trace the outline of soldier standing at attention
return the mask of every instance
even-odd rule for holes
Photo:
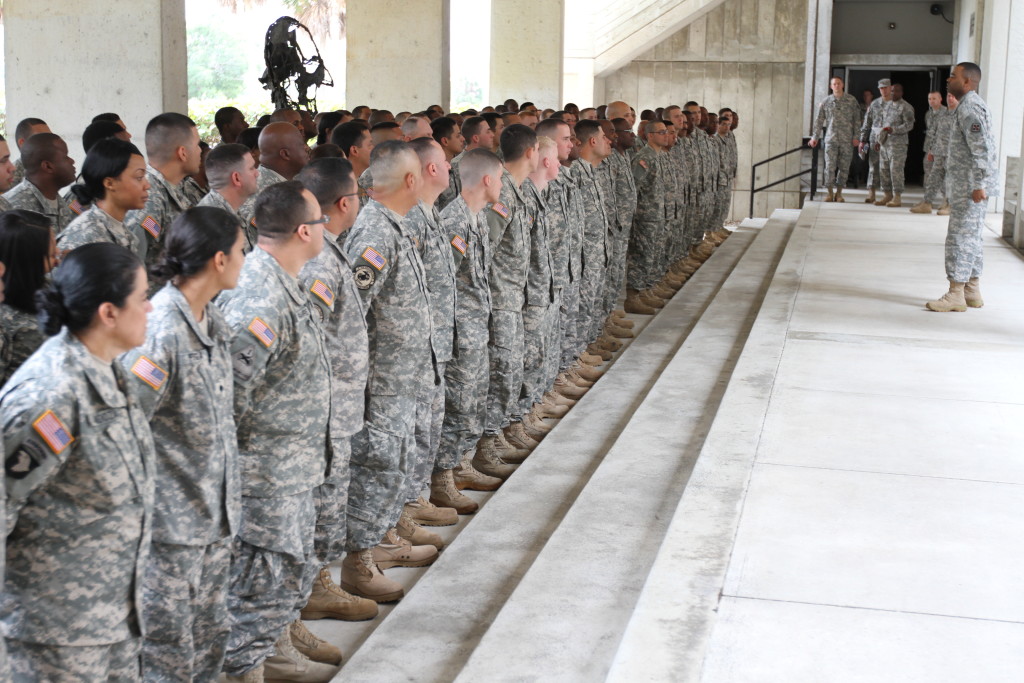
[[[892,85],[890,79],[886,78],[878,81],[878,87],[881,97],[873,100],[869,104],[861,126],[860,135],[860,150],[862,154],[867,150],[869,166],[867,184],[869,192],[865,202],[872,204],[876,202],[876,191],[879,187],[881,178],[879,163],[880,146],[878,140],[883,127],[883,108],[892,98]]]
[[[170,227],[161,260],[153,269],[155,276],[168,283],[154,296],[145,343],[119,359],[152,429],[157,448],[152,474],[157,490],[152,526],[153,540],[143,586],[143,610],[147,625],[143,647],[143,679],[149,681],[214,680],[221,672],[230,627],[227,604],[232,539],[238,530],[241,508],[237,442],[232,408],[233,386],[229,345],[231,333],[219,309],[210,302],[220,291],[234,288],[244,260],[242,233],[233,215],[211,206],[186,210]]]
[[[960,101],[953,113],[946,167],[946,193],[951,209],[945,245],[945,266],[950,290],[938,299],[927,303],[927,308],[934,311],[965,311],[968,306],[978,308],[983,306],[979,282],[983,267],[982,232],[984,228],[988,196],[997,192],[998,172],[995,143],[992,134],[992,117],[986,104],[977,92],[982,73],[979,66],[970,62],[962,62],[956,66],[947,81],[949,92]]]
[[[201,199],[196,206],[210,206],[223,209],[233,215],[243,230],[244,240],[243,248],[246,255],[254,248],[258,239],[256,228],[250,223],[246,223],[238,212],[244,203],[257,192],[258,182],[258,169],[255,161],[247,148],[243,145],[232,143],[222,143],[212,150],[206,158],[205,167],[211,190]]]
[[[142,609],[143,577],[149,551],[154,498],[153,467],[154,447],[149,425],[132,392],[124,389],[131,380],[114,358],[145,341],[148,283],[142,264],[129,250],[111,243],[86,245],[72,252],[54,272],[51,284],[38,294],[41,327],[51,338],[11,377],[0,396],[0,422],[3,426],[8,532],[2,618],[13,681],[139,681],[141,636],[147,630]]]
[[[934,182],[932,177],[935,172],[935,167],[939,141],[941,136],[943,145],[948,146],[948,129],[943,136],[939,129],[946,128],[947,118],[952,112],[942,105],[942,96],[940,92],[934,91],[928,94],[929,108],[925,115],[926,130],[924,146],[924,178],[925,196],[922,202],[911,208],[912,213],[930,213],[934,205],[939,206],[939,193],[944,197],[944,190]],[[940,169],[942,180],[941,184],[944,184],[944,169]],[[940,156],[944,160],[945,148]]]
[[[901,84],[895,84],[892,88],[892,100],[883,106],[883,130],[886,134],[885,142],[880,145],[880,164],[882,189],[886,193],[882,200],[876,201],[875,205],[884,205],[890,207],[902,207],[901,198],[905,184],[905,168],[908,149],[908,134],[914,127],[915,114],[912,106],[903,99],[903,90]]]
[[[13,208],[34,211],[46,215],[51,222],[54,233],[59,234],[75,217],[64,198],[59,195],[60,190],[74,182],[76,175],[74,160],[69,156],[66,142],[54,133],[39,133],[29,138],[22,146],[22,160],[25,170],[24,179],[5,194],[4,198]]]
[[[814,132],[810,142],[811,147],[817,147],[822,137],[822,127],[828,128],[824,138],[825,153],[825,183],[828,193],[825,202],[844,202],[842,191],[846,184],[853,154],[853,148],[858,142],[857,133],[860,126],[860,108],[855,98],[846,92],[843,78],[833,77],[830,81],[831,94],[820,104],[814,127]]]
[[[232,621],[224,668],[229,680],[258,681],[267,678],[291,680],[301,674],[306,681],[327,681],[336,673],[334,667],[312,661],[297,651],[291,642],[289,628],[310,595],[313,579],[320,567],[314,553],[316,514],[315,489],[323,483],[327,466],[331,373],[319,322],[314,320],[308,297],[297,279],[302,267],[323,250],[323,217],[315,197],[294,180],[267,187],[256,200],[255,211],[259,234],[259,245],[246,257],[237,288],[222,293],[217,300],[232,331],[231,350],[234,381],[234,407],[241,467],[242,521],[234,538],[228,605]]]

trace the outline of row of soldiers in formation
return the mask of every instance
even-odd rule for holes
[[[634,137],[635,114],[625,102],[612,102],[601,121],[556,111],[544,119],[529,110],[494,116],[413,114],[397,125],[403,139],[374,141],[368,121],[334,119],[328,138],[310,152],[298,113],[277,111],[257,135],[258,160],[246,144],[223,142],[204,155],[192,120],[171,112],[152,118],[144,134],[148,164],[117,117],[83,137],[88,149],[78,184],[59,195],[77,177],[65,143],[36,118],[17,129],[24,178],[5,194],[0,223],[0,260],[6,267],[0,402],[6,474],[7,561],[2,618],[14,680],[215,680],[330,680],[342,658],[339,649],[306,630],[301,618],[371,619],[379,603],[400,600],[405,591],[381,570],[433,563],[444,541],[427,527],[449,525],[478,507],[462,490],[496,490],[595,381],[634,326],[627,314],[655,314],[723,240],[736,167],[735,113],[724,108],[713,125],[697,103],[665,108],[665,120],[647,120]],[[0,189],[10,188],[14,171],[6,144],[0,140]],[[339,586],[327,566],[341,560]],[[625,310],[615,309],[625,283]]]
[[[812,147],[824,142],[826,202],[845,202],[842,192],[846,184],[855,148],[868,160],[868,195],[864,202],[881,206],[900,207],[905,186],[904,174],[908,150],[908,135],[915,125],[915,109],[904,99],[902,86],[891,82],[889,78],[878,80],[880,98],[872,99],[864,110],[853,96],[845,92],[845,85],[841,76],[830,79],[831,94],[819,105],[811,141]],[[949,215],[949,206],[945,199],[945,162],[949,140],[951,113],[956,107],[956,97],[951,94],[947,96],[948,109],[942,105],[942,95],[938,91],[929,93],[924,150],[925,198],[910,210],[915,213],[930,213],[935,207],[940,215]],[[885,196],[875,197],[880,187]]]

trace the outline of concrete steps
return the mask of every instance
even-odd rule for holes
[[[689,476],[799,212],[777,212],[761,230],[742,227],[718,249],[660,314],[637,326],[639,333],[615,360],[604,377],[555,428],[513,477],[466,523],[460,523],[458,535],[434,565],[417,577],[415,589],[375,625],[344,665],[336,680],[359,681],[594,680],[606,676]],[[317,621],[315,631],[332,640]]]

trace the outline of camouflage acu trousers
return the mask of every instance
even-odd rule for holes
[[[435,383],[432,377],[422,389],[417,398],[415,436],[415,446],[412,470],[406,484],[406,502],[415,501],[430,485],[431,474],[436,470],[445,410],[446,391],[444,377],[446,370],[446,363],[438,362],[438,373],[441,378],[439,383]],[[449,467],[441,469],[451,469],[456,462]]]
[[[580,284],[579,333],[580,337],[587,345],[601,335],[604,321],[604,317],[601,313],[604,300],[604,286],[607,268],[606,257],[603,244],[585,248],[584,255],[583,273]]]
[[[365,428],[353,436],[348,507],[348,536],[345,547],[349,552],[371,548],[380,543],[388,529],[396,525],[405,502],[405,483],[411,469],[414,456],[415,439],[416,391],[411,387],[409,392],[396,395],[369,395],[367,402]]]
[[[845,188],[853,156],[853,148],[849,140],[839,141],[826,141],[824,148],[825,168],[825,188]]]
[[[879,189],[881,180],[880,161],[880,150],[875,149],[875,144],[873,141],[868,146],[869,150],[867,159],[868,165],[868,170],[867,187],[871,189]]]
[[[231,538],[203,546],[192,546],[152,543],[143,583],[143,606],[147,628],[143,645],[143,679],[151,683],[190,682],[194,680],[211,681],[218,677],[223,665],[230,626],[227,604],[227,595],[231,564]]]
[[[894,194],[902,194],[905,186],[904,174],[908,149],[906,140],[895,139],[889,138],[882,146],[880,152],[879,165],[881,176],[881,190],[890,191]]]
[[[626,254],[626,272],[627,288],[635,290],[644,290],[653,286],[664,275],[663,262],[667,262],[670,239],[667,222],[635,221],[630,236]]]
[[[347,533],[347,513],[350,479],[351,437],[337,437],[330,440],[332,450],[331,471],[322,484],[314,490],[314,501],[316,508],[316,521],[314,543],[315,552],[318,563],[322,566],[341,559],[345,552]]]
[[[483,433],[484,418],[489,382],[489,351],[485,348],[456,348],[453,359],[445,365],[445,408],[439,452],[438,467],[448,464],[455,466],[466,452],[473,448]]]
[[[12,683],[80,683],[84,681],[95,682],[132,682],[140,680],[140,666],[141,640],[137,638],[109,645],[76,647],[30,643],[10,639],[6,640]]]
[[[981,277],[983,269],[983,242],[982,237],[988,203],[984,201],[976,203],[968,197],[963,199],[956,199],[950,202],[950,213],[945,244],[945,265],[947,278],[956,282],[966,282],[972,277]]]
[[[561,357],[560,370],[565,370],[573,364],[588,343],[580,338],[578,321],[579,313],[579,301],[580,297],[579,280],[571,282],[563,288],[559,319],[561,330]]]
[[[932,162],[925,160],[925,201],[935,206],[940,206],[945,200],[945,174],[946,160],[945,156],[936,156]]]
[[[721,229],[730,218],[732,195],[731,186],[727,185],[717,192],[716,209],[716,218],[714,222],[715,230]]]
[[[490,376],[485,417],[484,434],[495,435],[511,422],[521,420],[522,415],[519,409],[519,401],[523,377],[523,356],[524,336],[522,312],[497,309],[491,311],[490,338],[488,345]]]
[[[550,386],[547,382],[547,375],[550,370],[550,356],[559,354],[560,348],[550,346],[551,340],[550,328],[557,322],[555,314],[557,304],[553,305],[549,304],[544,306],[527,305],[523,310],[524,340],[522,391],[520,395],[519,408],[521,414],[529,411],[535,403],[541,400],[544,393]]]
[[[605,317],[617,307],[620,294],[626,278],[626,257],[630,235],[630,228],[621,229],[613,228],[608,235],[611,254],[609,260],[604,287],[603,302],[603,310]]]

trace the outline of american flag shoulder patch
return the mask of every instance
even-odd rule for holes
[[[141,223],[141,227],[147,231],[153,238],[159,238],[161,231],[161,225],[151,215],[147,215],[145,219]]]
[[[63,450],[75,440],[66,427],[52,410],[48,410],[33,422],[33,427],[54,453],[59,455]]]
[[[367,247],[363,253],[362,258],[375,267],[379,272],[386,265],[387,261],[381,254],[371,247]]]
[[[81,215],[84,211],[84,207],[77,198],[74,198],[69,205],[70,210],[77,215]]]
[[[451,240],[451,245],[459,251],[460,253],[465,254],[468,246],[464,239],[461,236],[457,235]]]
[[[250,224],[253,228],[257,228],[257,227],[254,216],[251,220],[250,218]]]
[[[497,202],[491,205],[491,209],[503,218],[506,219],[509,217],[509,210],[502,202]]]
[[[260,317],[255,317],[248,327],[249,331],[268,348],[273,344],[276,339],[276,334]]]
[[[140,356],[132,366],[131,371],[134,374],[141,380],[158,392],[168,377],[167,372],[158,366],[146,356]]]
[[[320,279],[316,279],[310,288],[311,292],[322,300],[328,307],[333,306],[334,296],[333,291],[324,283]]]

